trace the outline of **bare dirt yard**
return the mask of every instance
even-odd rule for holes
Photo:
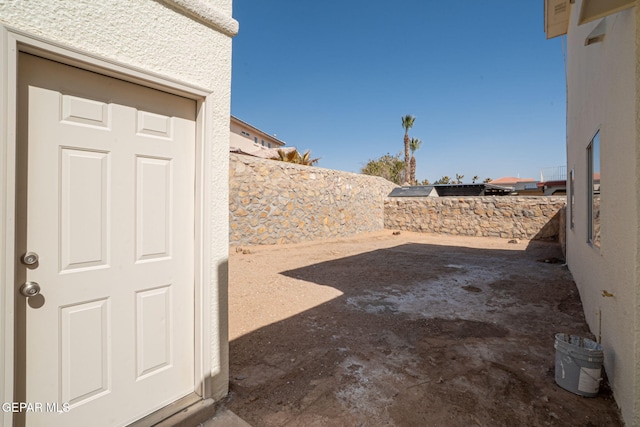
[[[598,397],[584,398],[562,389],[554,382],[555,362],[554,337],[558,331],[593,338],[585,322],[578,293],[557,244],[525,241],[510,243],[503,239],[453,237],[403,232],[399,236],[386,231],[345,239],[289,245],[232,247],[230,261],[230,393],[223,405],[254,426],[622,426],[612,393],[604,382]]]

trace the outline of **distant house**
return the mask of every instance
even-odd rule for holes
[[[563,166],[549,167],[541,169],[540,174],[540,182],[536,183],[541,194],[546,196],[557,195],[566,195],[567,179],[567,169],[566,165],[561,165]]]
[[[545,27],[548,38],[566,34],[567,124],[567,167],[568,201],[566,237],[566,251],[567,263],[579,290],[586,319],[592,332],[604,348],[604,364],[610,384],[626,425],[640,426],[640,269],[640,194],[638,187],[640,172],[640,66],[640,8],[637,0],[545,0]]]
[[[532,178],[504,177],[503,177],[490,181],[490,184],[503,187],[511,187],[514,191],[518,191],[528,189],[535,189],[537,181]]]
[[[551,181],[545,181],[537,183],[537,187],[542,195],[547,196],[555,195],[559,196],[562,195],[566,195],[566,180],[553,180]]]
[[[277,139],[276,135],[271,135],[246,122],[234,116],[230,116],[230,151],[262,158],[272,158],[277,156],[277,149],[285,149],[286,142]],[[286,149],[293,149],[293,147],[289,148]]]

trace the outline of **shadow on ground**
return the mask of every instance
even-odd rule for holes
[[[555,354],[554,335],[558,332],[589,336],[577,291],[568,271],[558,261],[562,256],[556,243],[532,242],[518,250],[490,249],[407,242],[354,254],[339,241],[324,245],[278,246],[231,258],[231,287],[243,280],[245,269],[258,269],[264,281],[256,286],[289,285],[294,293],[297,284],[309,282],[339,290],[342,295],[295,315],[246,334],[230,342],[231,384],[227,407],[254,426],[507,426],[517,425],[606,426],[621,425],[616,405],[606,385],[598,397],[586,399],[559,388],[554,381]],[[265,308],[288,302],[266,297],[261,302]],[[289,268],[293,256],[302,267]]]

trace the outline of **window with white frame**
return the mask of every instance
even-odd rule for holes
[[[601,246],[601,236],[600,232],[601,220],[601,185],[600,162],[600,136],[598,131],[593,138],[587,148],[587,170],[588,174],[587,178],[588,206],[587,205],[588,213],[588,242],[597,247]]]

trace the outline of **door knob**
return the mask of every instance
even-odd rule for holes
[[[22,260],[23,264],[28,265],[33,265],[37,263],[39,259],[39,257],[37,253],[33,252],[27,252],[27,253],[23,255]]]
[[[20,287],[19,292],[25,297],[32,297],[38,295],[41,289],[39,284],[36,282],[26,282]]]

